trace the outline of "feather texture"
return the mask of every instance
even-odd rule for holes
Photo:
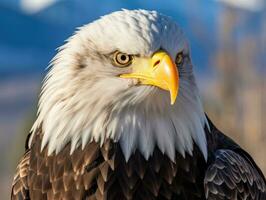
[[[48,199],[95,199],[99,200],[108,199],[129,199],[146,200],[155,199],[190,200],[203,200],[207,198],[209,200],[219,199],[224,200],[231,200],[235,199],[240,200],[248,199],[255,200],[264,200],[266,193],[266,182],[261,172],[252,159],[238,146],[231,140],[220,132],[211,124],[210,133],[207,128],[205,133],[207,137],[208,145],[210,159],[207,164],[203,155],[195,143],[194,145],[192,155],[186,153],[185,157],[177,152],[174,162],[156,146],[152,156],[147,161],[140,151],[136,150],[127,161],[121,148],[120,143],[108,139],[104,141],[103,145],[95,142],[87,143],[83,150],[80,146],[70,155],[71,143],[68,143],[64,149],[57,154],[48,155],[48,146],[41,152],[41,143],[43,136],[41,129],[35,135],[32,141],[32,146],[27,151],[18,166],[16,175],[14,179],[12,193],[12,199],[38,199],[43,200]]]
[[[12,186],[12,190],[11,194],[12,200],[29,200],[29,189],[28,180],[27,180],[29,172],[28,173],[29,168],[30,156],[30,151],[27,151],[22,158],[19,163],[17,167],[16,172],[14,177]]]
[[[185,159],[180,155],[176,157],[175,162],[173,162],[156,147],[154,153],[147,161],[137,149],[127,162],[126,161],[119,144],[108,140],[102,146],[94,142],[87,144],[83,150],[79,147],[70,155],[71,144],[70,143],[61,151],[57,154],[48,155],[48,150],[47,146],[41,153],[41,145],[42,135],[36,134],[30,151],[24,156],[27,157],[26,174],[14,179],[12,199],[20,199],[20,195],[25,193],[29,195],[26,199],[46,199],[50,200],[63,199],[95,199],[99,200],[108,199],[172,199],[201,199],[203,194],[198,191],[203,191],[203,172],[205,161],[203,156],[196,146],[194,150],[194,158],[187,154]],[[18,172],[25,166],[21,161]],[[188,187],[195,184],[198,183],[198,186]],[[24,179],[27,181],[21,185]],[[196,168],[200,165],[203,168]],[[25,183],[27,187],[22,187]]]
[[[208,168],[205,177],[204,181],[206,197],[209,200],[223,199],[224,200],[255,200],[266,199],[266,188],[265,183],[263,179],[256,169],[253,167],[251,163],[247,161],[242,157],[238,154],[231,150],[221,149],[216,151],[214,160]]]

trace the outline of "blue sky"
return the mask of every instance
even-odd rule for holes
[[[198,3],[199,1],[190,0],[184,1],[168,0],[167,4],[162,0],[132,1],[114,0],[115,1],[105,0],[100,1],[96,0],[87,1],[81,0],[66,1],[62,0],[55,1],[53,0],[0,0],[0,5],[1,13],[0,24],[3,30],[0,34],[0,70],[9,71],[27,71],[44,69],[54,54],[57,47],[63,44],[63,41],[72,34],[77,27],[94,20],[101,16],[122,8],[134,9],[139,8],[152,10],[156,10],[172,17],[176,20],[185,31],[193,44],[191,49],[195,49],[195,61],[203,67],[207,65],[208,60],[207,56],[200,56],[206,54],[213,48],[214,43],[213,39],[204,38],[209,41],[207,45],[203,45],[201,41],[197,36],[193,29],[202,29],[199,34],[203,36],[210,32],[214,32],[216,23],[215,19],[217,15],[218,8],[216,2],[211,0],[201,1],[205,3]],[[31,2],[40,2],[34,4]],[[199,27],[194,26],[193,21],[195,25]]]

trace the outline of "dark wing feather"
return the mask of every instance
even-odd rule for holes
[[[30,153],[31,152],[27,151],[22,158],[19,163],[17,167],[15,176],[12,184],[12,188],[11,199],[14,200],[29,200],[28,182],[27,183],[29,164]]]
[[[230,150],[221,149],[216,151],[214,160],[209,166],[206,172],[204,181],[205,193],[207,199],[211,200],[266,200],[266,191],[265,180],[253,165],[240,154]]]

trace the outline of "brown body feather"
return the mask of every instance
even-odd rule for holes
[[[23,187],[22,181],[18,182],[14,182],[13,199],[20,196],[28,190],[30,199],[99,199],[157,199],[176,199],[181,196],[184,199],[201,199],[203,187],[203,172],[197,166],[204,166],[204,159],[198,150],[194,152],[197,158],[196,160],[187,154],[185,159],[180,156],[176,157],[176,163],[172,162],[157,149],[155,151],[153,155],[147,162],[138,150],[131,157],[127,163],[118,144],[107,140],[101,148],[96,142],[88,143],[84,149],[79,148],[71,155],[69,155],[70,149],[69,145],[57,155],[47,156],[47,148],[40,152],[41,140],[41,135],[37,135],[34,139],[32,148],[28,153],[27,157],[31,157],[28,166],[28,187]]]
[[[82,199],[95,199],[99,200],[106,199],[137,199],[135,200],[164,199],[193,200],[200,199],[212,199],[251,199],[264,200],[266,191],[265,186],[265,180],[262,174],[250,157],[245,157],[245,153],[238,153],[238,146],[212,126],[212,134],[208,133],[209,153],[209,162],[206,163],[200,151],[195,144],[194,149],[193,156],[186,154],[185,158],[178,154],[174,163],[157,148],[147,162],[138,150],[130,158],[128,162],[125,161],[123,154],[118,143],[114,143],[108,139],[101,147],[98,143],[93,142],[86,145],[85,149],[77,148],[71,156],[70,153],[70,145],[67,145],[61,152],[56,155],[47,156],[47,149],[40,150],[42,137],[42,133],[34,135],[32,147],[25,154],[18,167],[16,175],[13,182],[12,199],[73,199],[77,200]],[[233,150],[217,151],[214,150],[223,146],[225,148],[230,148]]]

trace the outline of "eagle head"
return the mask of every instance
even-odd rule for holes
[[[206,159],[207,153],[206,140],[204,132],[206,121],[193,74],[187,39],[178,25],[170,18],[154,11],[138,10],[122,10],[107,15],[78,29],[74,35],[67,40],[66,44],[61,47],[51,63],[50,69],[44,81],[40,98],[37,118],[32,129],[33,134],[41,129],[43,136],[42,149],[47,146],[49,155],[60,152],[67,144],[71,145],[70,154],[77,148],[84,148],[88,142],[95,141],[103,144],[107,138],[119,143],[127,161],[137,148],[147,160],[156,146],[173,160],[177,151],[184,156],[186,152],[192,155],[193,143],[197,143]]]

